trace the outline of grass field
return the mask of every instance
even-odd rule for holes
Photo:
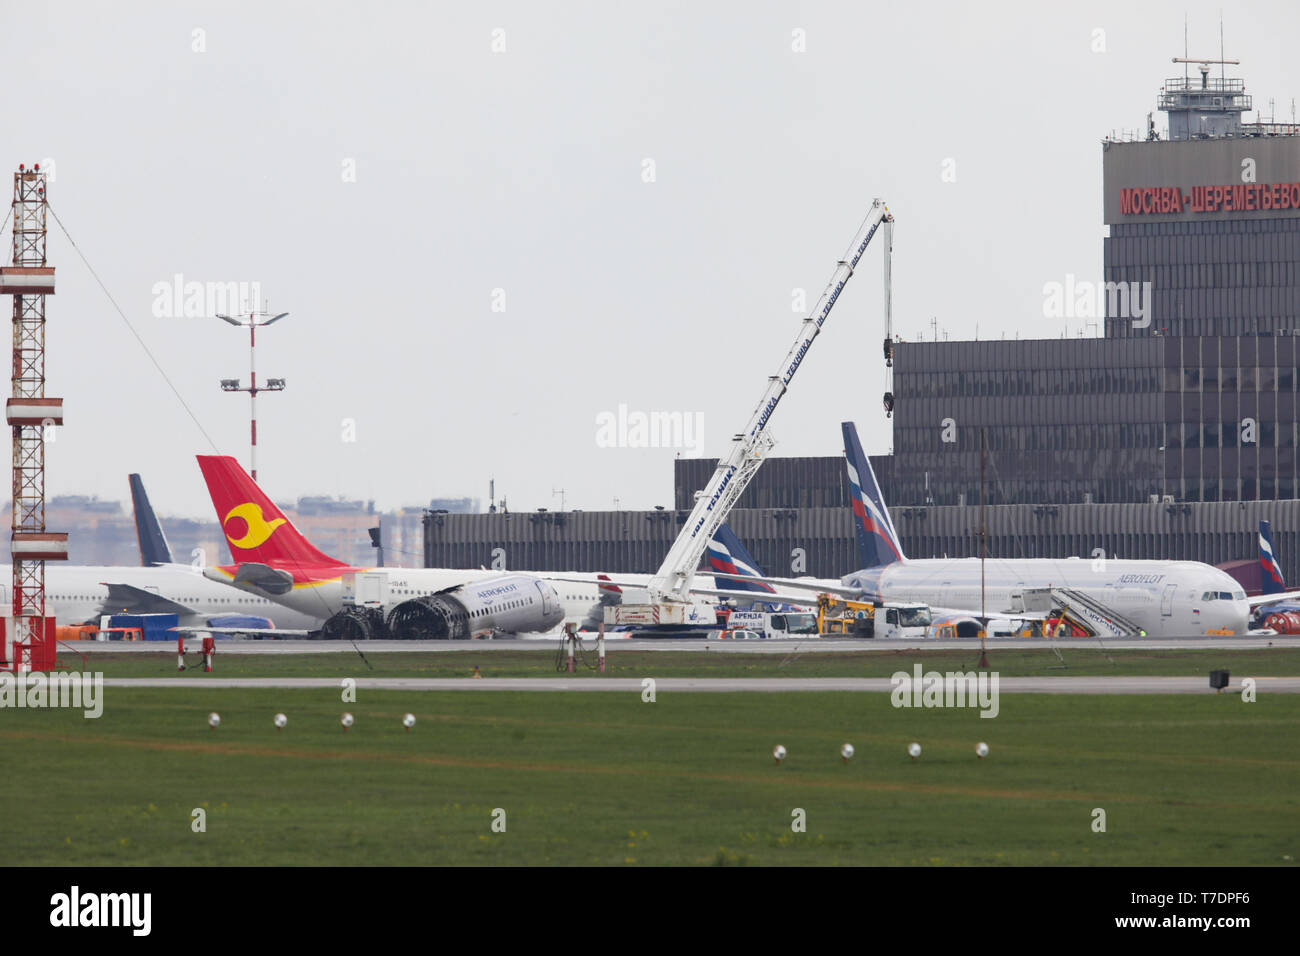
[[[666,694],[647,704],[636,694],[361,692],[356,703],[342,704],[336,691],[215,689],[194,691],[107,688],[103,717],[94,721],[68,710],[0,710],[0,745],[10,768],[0,785],[5,807],[0,833],[10,864],[322,864],[354,866],[376,864],[1253,864],[1294,866],[1300,852],[1300,695],[1263,695],[1253,704],[1235,695],[1063,696],[1003,694],[1000,717],[982,720],[974,710],[895,710],[884,693]],[[1092,832],[1093,808],[1107,811],[1106,833]],[[206,809],[206,833],[190,829],[194,808]],[[344,733],[337,720],[344,709],[356,714],[356,726]],[[796,807],[806,812],[806,833],[790,829]],[[506,813],[506,833],[490,828],[496,807]],[[288,714],[288,727],[277,733],[270,720],[277,710]],[[925,747],[916,763],[904,751],[913,739]],[[845,740],[858,749],[847,765],[838,756]],[[769,755],[778,742],[790,753],[780,766]],[[973,756],[979,739],[993,748],[986,761]],[[399,723],[407,710],[419,718],[410,734]],[[206,726],[212,709],[223,716],[218,730]]]
[[[823,652],[792,646],[788,653],[763,653],[608,650],[609,674],[627,677],[888,677],[898,670],[910,671],[914,662],[921,662],[926,669],[968,671],[976,667],[979,646],[958,650]],[[469,677],[476,665],[485,677],[526,677],[569,676],[556,670],[556,648],[527,650],[475,648],[445,652],[371,653],[363,659],[345,643],[337,653],[291,655],[223,654],[218,644],[214,673],[229,677]],[[1287,647],[1255,650],[1099,650],[1094,646],[1062,648],[1060,658],[1049,648],[989,651],[990,666],[1002,676],[1206,676],[1213,669],[1229,669],[1235,677],[1300,676],[1300,649]],[[162,647],[157,654],[97,652],[86,656],[86,667],[110,677],[157,677],[177,674],[174,648]],[[61,664],[81,671],[81,658],[60,647]],[[197,654],[189,654],[186,677],[202,673]],[[582,666],[577,675],[598,678],[593,670]]]

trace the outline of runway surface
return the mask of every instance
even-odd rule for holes
[[[795,651],[820,653],[913,650],[968,650],[979,646],[978,639],[890,640],[866,640],[839,638],[732,641],[696,639],[611,637],[605,642],[609,651],[688,651],[706,653],[749,653],[788,654]],[[298,640],[218,640],[217,654],[309,654],[354,653],[356,648],[367,654],[486,652],[509,650],[555,654],[559,640],[550,638],[459,641],[362,641],[354,645],[350,642]],[[1064,649],[1156,650],[1300,648],[1300,636],[1242,637],[1201,637],[1115,640],[1020,638],[987,639],[986,648],[1027,650],[1057,647]],[[60,650],[90,653],[175,653],[175,642],[76,641],[60,643]],[[583,636],[583,647],[595,647],[595,636]],[[187,648],[196,648],[199,640],[192,636],[186,639]]]
[[[355,678],[356,689],[419,691],[558,691],[643,693],[644,678],[616,678],[592,676],[585,678]],[[1205,677],[1010,677],[999,679],[999,693],[1098,694],[1212,694]],[[894,688],[889,678],[664,678],[654,680],[655,693],[790,692],[890,692]],[[173,678],[105,678],[104,687],[147,688],[339,689],[340,679],[302,678],[214,678],[179,677]],[[1300,677],[1257,678],[1256,693],[1300,693]],[[1223,693],[1241,693],[1240,681]]]

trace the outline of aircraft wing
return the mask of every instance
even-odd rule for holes
[[[947,607],[931,607],[932,618],[936,621],[950,617],[967,617],[977,619],[983,619],[985,623],[996,620],[1013,621],[1036,620],[1047,620],[1055,616],[1047,612],[1037,611],[1011,612],[1007,611],[986,611],[982,613],[977,609],[963,609]]]
[[[109,582],[103,582],[108,589],[108,597],[104,607],[118,610],[109,613],[173,613],[183,615],[193,613],[191,608],[168,599],[155,592],[131,585]]]
[[[1286,601],[1291,601],[1300,600],[1300,591],[1291,591],[1271,594],[1264,594],[1248,597],[1246,600],[1251,608]]]
[[[775,593],[763,593],[751,591],[735,590],[724,590],[697,588],[691,588],[689,593],[696,594],[732,598],[737,600],[762,604],[789,604],[812,608],[816,608],[818,601],[814,598],[810,598],[805,595],[795,595]]]
[[[302,629],[262,628],[211,626],[182,626],[169,629],[179,634],[193,635],[200,634],[239,634],[278,637],[305,637],[314,632]]]
[[[590,577],[570,577],[545,573],[537,573],[548,580],[591,585],[595,584],[603,588],[616,587],[645,590],[647,586],[646,582],[637,582],[621,581],[605,578],[595,580]]]
[[[796,579],[743,575],[735,575],[718,572],[709,572],[716,579],[752,581],[813,591],[817,593],[827,593],[860,600],[863,593],[859,588],[845,586],[839,582],[826,579]]]
[[[728,574],[710,571],[701,571],[695,576],[699,578],[714,578],[716,582],[723,579],[730,580],[753,581],[783,585],[810,590],[816,593],[829,593],[860,600],[863,592],[859,588],[846,587],[836,582],[812,579],[803,581],[790,579]],[[694,587],[689,590],[696,594],[727,596],[735,596],[744,600],[768,603],[783,602],[815,606],[816,601],[803,596],[795,597],[769,592],[743,591],[716,591]],[[646,590],[646,582],[630,582],[610,579],[597,582],[604,585],[640,590]],[[592,584],[590,578],[573,578],[546,574],[547,580]]]

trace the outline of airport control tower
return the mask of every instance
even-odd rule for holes
[[[1226,67],[1237,60],[1174,58],[1185,66],[1184,76],[1164,80],[1156,104],[1168,119],[1168,132],[1162,137],[1149,117],[1145,141],[1103,141],[1104,220],[1110,233],[1104,242],[1105,279],[1109,283],[1126,283],[1125,290],[1150,288],[1150,317],[1123,308],[1125,298],[1107,299],[1106,337],[1295,335],[1300,329],[1300,133],[1296,125],[1243,119],[1254,105],[1242,79],[1226,76]]]

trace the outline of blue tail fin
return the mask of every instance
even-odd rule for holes
[[[710,570],[715,573],[763,577],[764,572],[729,526],[723,523],[709,542],[707,553]],[[775,593],[775,588],[766,582],[729,579],[717,579],[718,586],[727,590],[753,592],[756,598]],[[789,612],[806,610],[777,602],[755,600],[749,607],[754,610],[765,610],[772,613]]]
[[[1286,590],[1282,571],[1273,549],[1269,521],[1261,520],[1259,524],[1259,546],[1260,554],[1262,594],[1282,593]]]
[[[141,558],[141,564],[146,567],[173,563],[170,549],[144,488],[140,475],[132,473],[129,477],[138,542]]]
[[[723,523],[710,541],[707,548],[707,558],[711,570],[716,573],[756,576],[764,576],[757,563],[727,524]],[[774,592],[774,587],[762,582],[725,579],[726,588],[730,590],[751,591],[761,594],[769,594]]]
[[[861,447],[854,423],[844,422],[842,427],[858,556],[862,568],[875,568],[905,560],[898,537],[869,462]]]

